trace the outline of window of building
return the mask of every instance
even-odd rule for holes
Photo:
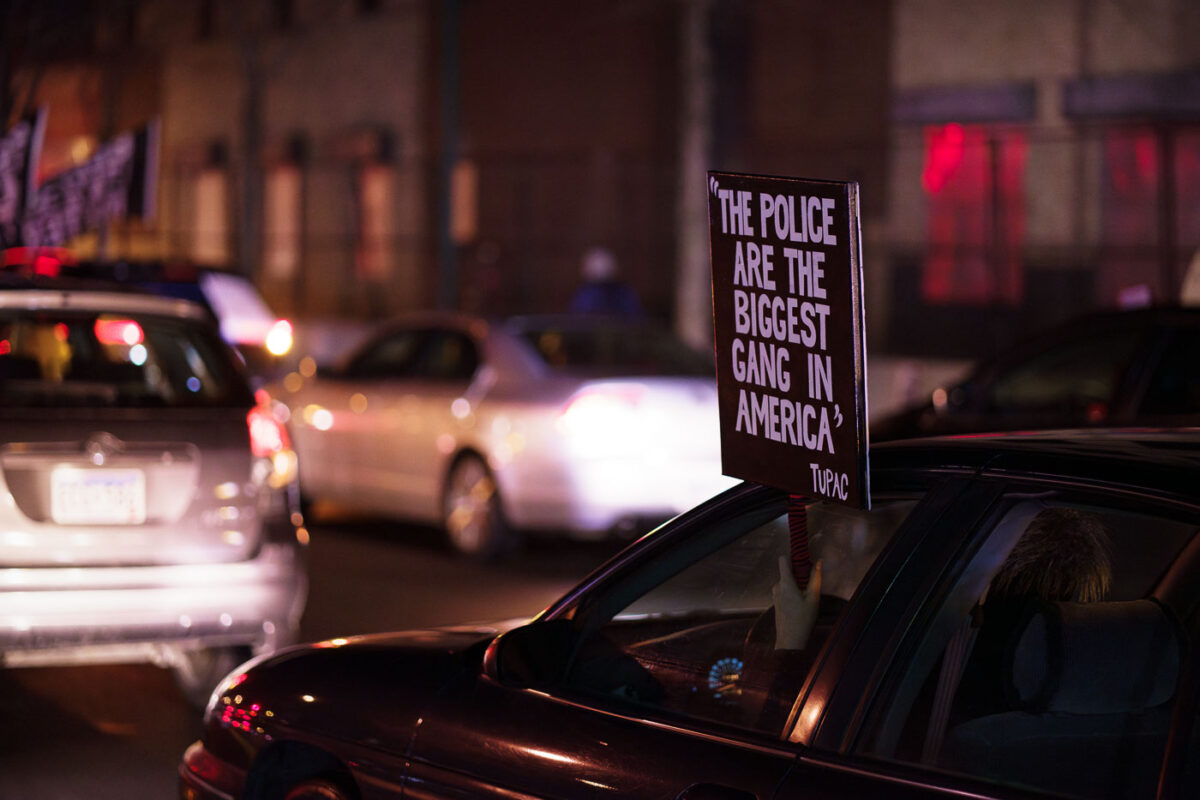
[[[298,273],[301,254],[303,202],[303,175],[300,167],[290,163],[275,165],[267,175],[265,190],[265,208],[264,273],[269,278],[281,280],[292,280]]]
[[[582,628],[588,632],[577,648],[566,678],[567,690],[590,702],[636,708],[636,713],[709,721],[776,736],[782,731],[799,690],[823,642],[830,636],[843,607],[850,601],[865,573],[914,507],[915,499],[880,498],[870,512],[821,503],[808,504],[804,511],[813,563],[823,563],[820,604],[802,639],[779,641],[791,628],[787,619],[797,611],[790,602],[781,605],[792,610],[779,619],[781,570],[790,569],[789,511],[781,498],[769,506],[739,511],[739,516],[711,526],[684,547],[666,551],[643,564],[585,610]]]
[[[1022,298],[1024,280],[1022,254],[1025,232],[1024,170],[1027,156],[1027,141],[1024,131],[1012,128],[994,129],[982,126],[954,123],[926,128],[922,180],[928,208],[928,241],[922,274],[922,296],[927,302],[937,304],[1018,304]]]
[[[396,170],[391,164],[372,161],[358,168],[358,226],[356,248],[356,269],[358,276],[369,281],[384,282],[390,280],[394,272],[396,262],[394,248],[397,236],[395,205],[396,201]]]
[[[1189,263],[1200,247],[1200,130],[1172,126],[1114,126],[1104,132],[1104,170],[1102,178],[1102,252],[1097,287],[1097,300],[1103,305],[1127,306],[1177,302],[1181,285],[1186,282]]]
[[[203,169],[196,175],[193,186],[194,208],[193,236],[191,257],[198,263],[220,265],[228,264],[230,260],[230,231],[228,175],[223,167],[211,166]]]

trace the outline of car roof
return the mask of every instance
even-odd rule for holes
[[[41,308],[66,309],[70,308],[115,313],[145,313],[207,321],[211,320],[209,313],[201,306],[190,301],[134,291],[125,291],[108,286],[98,286],[94,284],[78,285],[70,281],[57,286],[54,281],[39,281],[37,285],[17,287],[0,280],[0,308],[36,309]]]
[[[1073,479],[1130,490],[1142,490],[1194,502],[1200,499],[1200,428],[1142,429],[1087,429],[948,436],[886,442],[870,446],[871,469],[951,469],[995,475],[1020,475],[1058,479]]]

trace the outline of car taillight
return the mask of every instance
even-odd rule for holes
[[[123,345],[130,346],[144,342],[144,333],[139,323],[135,320],[109,317],[99,317],[94,324],[94,333],[99,342],[106,345]]]
[[[636,408],[638,397],[635,392],[618,390],[588,390],[573,397],[562,411],[558,422],[560,429],[566,432],[589,430],[597,428],[611,428],[624,422]]]
[[[256,407],[249,412],[247,419],[250,435],[251,449],[253,454],[258,457],[271,458],[277,454],[289,448],[289,440],[283,425],[277,421],[268,409],[261,407]]]
[[[290,441],[285,427],[274,415],[271,410],[271,399],[264,390],[255,393],[256,403],[247,416],[252,454],[259,457],[270,458],[290,448]]]
[[[272,355],[283,356],[291,350],[294,340],[292,323],[285,319],[279,319],[270,328],[265,339],[265,347]]]
[[[589,388],[576,394],[561,411],[556,423],[558,430],[565,435],[569,445],[583,456],[596,456],[609,455],[627,450],[630,439],[639,436],[640,419],[638,411],[642,393],[635,387],[623,386]]]
[[[272,412],[272,401],[262,389],[256,393],[258,404],[247,413],[247,421],[252,455],[269,461],[270,467],[269,484],[275,487],[283,486],[295,478],[297,471],[297,457],[291,446],[290,439],[285,426]]]

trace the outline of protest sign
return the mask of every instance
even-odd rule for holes
[[[86,162],[45,180],[30,201],[21,221],[22,244],[33,247],[55,246],[63,244],[85,232],[98,230],[110,222],[136,217],[147,219],[153,216],[157,175],[158,123],[152,123],[136,131],[124,133],[105,143]]]
[[[45,109],[23,118],[0,138],[0,251],[21,244],[21,221],[33,196],[36,167],[39,158],[45,125]]]
[[[870,508],[867,457],[866,365],[858,184],[711,172],[708,177],[711,260],[723,471],[727,474],[809,496],[864,508]]]

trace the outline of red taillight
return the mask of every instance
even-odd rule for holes
[[[103,317],[96,320],[94,329],[97,340],[101,343],[107,345],[125,345],[129,346],[141,343],[144,339],[144,334],[140,325],[135,320]]]
[[[290,442],[286,429],[283,424],[276,419],[267,406],[261,404],[251,409],[247,416],[252,454],[259,457],[270,458],[290,449]]]
[[[605,387],[587,389],[575,395],[560,412],[558,419],[559,429],[565,432],[576,430],[612,429],[628,419],[630,414],[635,413],[641,397],[641,392],[631,387]]]

